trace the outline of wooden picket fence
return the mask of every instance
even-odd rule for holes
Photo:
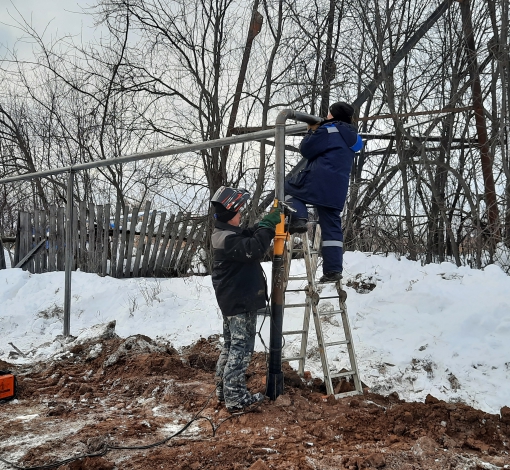
[[[73,257],[72,269],[120,278],[127,277],[175,277],[192,273],[196,253],[204,242],[208,222],[206,218],[193,216],[189,213],[168,214],[151,209],[151,202],[147,202],[142,212],[137,208],[122,207],[118,203],[113,214],[110,205],[98,205],[82,202],[75,208],[72,223]],[[49,211],[36,210],[33,214],[20,211],[15,246],[14,267],[20,267],[33,273],[39,273],[65,270],[65,207],[50,206]]]

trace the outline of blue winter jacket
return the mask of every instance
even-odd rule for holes
[[[285,184],[285,193],[295,197],[307,203],[342,210],[347,196],[349,177],[355,152],[362,149],[362,141],[354,126],[339,121],[325,123],[314,131],[310,130],[301,142],[300,149],[301,154],[307,161],[305,168],[287,180]]]

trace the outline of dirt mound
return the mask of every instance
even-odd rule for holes
[[[13,365],[9,363],[2,360],[0,360],[0,370],[11,370],[15,367]]]
[[[191,367],[200,369],[206,371],[215,371],[216,364],[221,350],[221,345],[217,334],[206,339],[202,338],[196,343],[188,347],[183,348],[182,354],[186,358],[188,363]]]
[[[364,395],[339,399],[324,396],[322,380],[308,376],[303,379],[285,363],[285,393],[273,402],[266,401],[252,413],[236,416],[230,416],[214,394],[214,365],[219,353],[219,337],[204,339],[178,353],[168,345],[140,335],[124,339],[111,335],[105,339],[70,343],[66,353],[57,360],[39,363],[19,369],[20,399],[0,407],[0,417],[5,424],[0,431],[0,457],[28,466],[41,465],[78,455],[103,454],[96,457],[88,457],[60,466],[65,470],[178,468],[194,470],[204,468],[227,469],[384,469],[414,470],[421,469],[497,469],[509,464],[510,408],[503,408],[501,416],[488,414],[459,403],[445,403],[429,395],[424,403],[406,403],[394,393],[386,397],[366,391]],[[265,391],[266,358],[263,353],[255,353],[247,373],[247,383],[252,392]],[[347,382],[337,386],[349,387]]]

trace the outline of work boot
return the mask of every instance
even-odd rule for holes
[[[265,397],[262,393],[257,393],[252,395],[248,392],[243,398],[240,403],[232,406],[227,406],[227,411],[231,413],[236,413],[246,411],[250,411],[258,405],[264,401]]]
[[[308,228],[307,226],[308,220],[303,218],[300,218],[296,219],[292,219],[289,226],[288,231],[290,234],[299,233],[303,233],[307,232]]]
[[[341,272],[327,272],[319,279],[319,283],[327,283],[336,282],[342,279],[342,275]]]

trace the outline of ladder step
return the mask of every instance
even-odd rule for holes
[[[307,276],[303,277],[301,276],[289,276],[288,280],[290,281],[297,280],[307,280],[308,278]]]
[[[303,360],[304,358],[304,356],[296,356],[294,357],[282,358],[282,362],[288,362],[292,361]]]
[[[294,292],[304,292],[308,289],[303,288],[301,289],[286,289],[285,293]]]
[[[288,335],[301,334],[306,332],[306,330],[291,330],[287,331],[283,331],[282,334],[283,335]]]
[[[293,248],[293,252],[296,253],[303,253],[305,250],[301,248]],[[309,250],[310,255],[314,255],[319,254],[319,251],[313,250]]]
[[[341,345],[349,344],[349,341],[347,340],[342,340],[344,341],[340,341],[327,343],[324,344],[325,347]]]
[[[284,304],[284,308],[291,308],[306,307],[307,304],[305,303],[299,303],[297,304]]]
[[[340,314],[344,312],[341,310],[336,310],[334,311],[329,312],[325,312],[319,313],[319,317]]]
[[[321,296],[319,300],[332,299],[339,299],[339,295],[335,295],[331,296]]]
[[[345,372],[339,373],[331,374],[328,376],[332,379],[333,378],[338,378],[343,377],[350,376],[355,374],[355,371],[351,371],[353,370]]]

